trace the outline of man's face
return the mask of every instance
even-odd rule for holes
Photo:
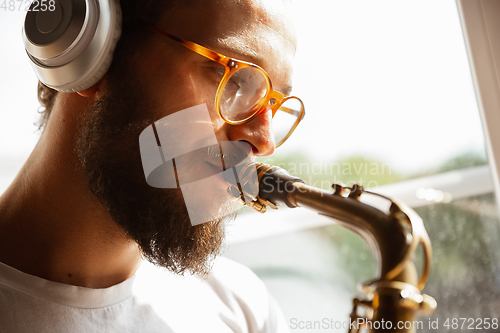
[[[205,1],[201,0],[185,6],[180,5],[167,12],[159,23],[158,28],[184,39],[198,43],[224,55],[251,62],[263,67],[270,76],[274,89],[286,94],[290,93],[293,57],[296,45],[291,24],[284,17],[286,8],[282,0],[252,1],[237,1],[233,0],[217,1]],[[214,102],[218,76],[213,73],[214,68],[221,68],[219,64],[203,57],[175,42],[155,34],[152,41],[144,51],[149,56],[138,64],[138,71],[151,91],[150,97],[159,105],[155,110],[157,119],[192,106],[207,103],[218,141],[230,140],[235,141],[243,140],[252,144],[254,155],[263,156],[273,153],[275,144],[271,131],[271,113],[270,109],[248,124],[237,126],[229,125],[219,118],[214,109]]]
[[[271,155],[275,145],[271,130],[271,110],[262,113],[249,123],[235,126],[226,124],[215,112],[214,103],[218,82],[218,64],[203,57],[175,42],[151,32],[151,36],[141,46],[129,68],[111,69],[108,80],[108,91],[86,114],[78,140],[78,150],[89,189],[109,211],[115,222],[123,228],[129,237],[138,243],[144,255],[148,260],[179,273],[189,271],[203,275],[209,271],[208,259],[217,255],[224,238],[224,224],[232,215],[194,226],[190,222],[180,189],[162,189],[150,187],[144,179],[138,141],[139,134],[153,122],[193,106],[206,104],[217,141],[242,141],[249,144],[255,156]],[[284,17],[285,8],[282,0],[266,1],[265,5],[259,1],[195,1],[176,6],[164,14],[157,27],[179,37],[205,46],[225,55],[258,64],[266,70],[270,77],[275,90],[288,94],[291,86],[291,64],[295,48],[295,41],[290,23]],[[172,140],[176,139],[175,130],[171,135]]]

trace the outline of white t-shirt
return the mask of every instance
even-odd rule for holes
[[[193,276],[178,276],[144,262],[134,276],[119,284],[109,288],[95,289],[74,286],[50,281],[24,273],[0,262],[0,333],[48,333],[69,332],[73,333],[110,332],[187,332],[191,333],[206,332],[222,333],[227,332],[288,332],[287,324],[275,302],[270,296],[261,280],[245,266],[225,258],[217,258],[212,272],[206,280],[201,280]]]

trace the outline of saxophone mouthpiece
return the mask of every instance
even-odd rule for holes
[[[289,207],[293,208],[298,206],[289,202],[287,194],[294,190],[293,184],[297,182],[305,183],[300,178],[292,176],[285,170],[279,167],[269,165],[261,163],[251,162],[246,164],[233,167],[236,182],[231,181],[232,177],[227,177],[226,181],[229,185],[227,192],[230,197],[262,213],[266,212],[266,206],[274,209],[278,209],[278,204],[285,204]]]

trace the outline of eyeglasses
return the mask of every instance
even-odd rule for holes
[[[220,81],[215,98],[215,108],[220,118],[230,125],[240,125],[251,121],[261,113],[266,111],[269,105],[273,116],[273,132],[277,148],[288,139],[305,115],[305,109],[302,101],[297,97],[283,94],[273,89],[270,79],[266,71],[257,65],[225,56],[196,43],[184,40],[152,26],[144,26],[149,29],[181,44],[200,55],[218,63],[225,67],[224,73]]]

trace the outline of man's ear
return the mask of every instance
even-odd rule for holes
[[[91,97],[97,93],[98,89],[96,84],[91,87],[81,91],[76,92],[81,96],[84,97]]]
[[[84,90],[76,92],[78,94],[83,97],[95,97],[95,96],[101,89],[105,83],[106,79],[106,76],[104,77],[92,86]]]

